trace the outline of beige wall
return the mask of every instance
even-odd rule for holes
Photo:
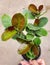
[[[17,52],[18,47],[19,49],[20,44],[15,40],[13,40],[11,39],[5,42],[4,43],[1,39],[1,35],[4,30],[4,28],[0,20],[0,65],[18,65],[18,64],[22,58]],[[21,12],[23,9],[23,8],[27,7],[27,5],[31,3],[35,3],[37,6],[41,4],[47,5],[50,4],[50,0],[44,0],[46,1],[42,0],[0,0],[0,16],[2,16],[2,14],[6,13],[12,16],[13,14],[17,12]],[[48,31],[48,36],[47,37],[43,37],[42,40],[42,44],[41,45],[42,51],[41,58],[44,58],[46,62],[46,65],[50,65],[50,31],[49,33]],[[43,16],[47,16],[49,21],[48,20],[48,24],[44,27],[49,31],[50,29],[50,10],[48,10],[48,12]]]

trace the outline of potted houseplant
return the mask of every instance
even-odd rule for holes
[[[12,18],[8,15],[6,14],[3,15],[1,21],[2,19],[2,22],[5,28],[5,31],[3,32],[1,37],[3,41],[6,41],[11,38],[16,40],[20,43],[22,43],[22,46],[24,44],[23,48],[21,45],[22,49],[18,49],[18,53],[22,55],[24,59],[28,60],[27,61],[31,59],[36,59],[40,56],[41,52],[41,48],[40,47],[41,41],[40,37],[42,36],[46,36],[47,35],[47,31],[43,28],[44,24],[45,26],[48,21],[49,20],[45,17],[40,17],[46,12],[41,13],[43,8],[43,5],[41,5],[37,8],[34,4],[30,4],[28,7],[28,9],[24,9],[24,12],[22,13],[18,13],[14,14]],[[30,23],[28,20],[28,19],[30,19]],[[32,20],[34,22],[31,23]],[[26,34],[24,32],[25,30]]]

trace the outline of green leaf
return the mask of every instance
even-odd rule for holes
[[[19,38],[25,40],[25,35],[22,33],[20,33],[18,37]]]
[[[41,36],[46,36],[47,35],[47,31],[45,29],[41,28],[40,30],[36,31],[36,35]]]
[[[26,36],[26,39],[30,41],[33,40],[34,36],[28,33]]]
[[[18,33],[16,34],[11,38],[15,40],[18,38],[19,34]]]
[[[35,15],[30,12],[28,14],[28,19],[35,19]]]
[[[34,24],[29,23],[27,26],[29,29],[35,31],[40,29],[41,28],[33,25]]]
[[[3,41],[5,41],[13,37],[17,32],[16,30],[12,30],[6,29],[5,32],[4,31],[1,37]]]
[[[33,31],[27,28],[26,29],[26,30],[29,34],[34,35]]]
[[[36,37],[33,41],[35,45],[39,46],[41,42],[41,41],[39,37]]]
[[[46,17],[44,17],[40,18],[39,22],[40,21],[38,26],[41,27],[42,27],[47,24],[48,20]]]
[[[26,54],[26,56],[30,59],[34,59],[35,57],[34,52],[30,49]]]
[[[35,19],[35,15],[33,14],[28,10],[24,9],[23,13],[24,15],[27,14],[28,19]]]
[[[22,42],[27,42],[31,40],[27,40],[25,35],[21,32],[22,33],[18,33],[14,36],[13,37],[12,39],[15,39],[16,41],[16,39],[21,42],[24,41]]]
[[[22,33],[18,33],[12,38],[15,39],[20,38],[21,39],[25,39],[25,35],[21,32]]]
[[[7,28],[7,27],[12,26],[11,19],[11,17],[9,15],[5,14],[4,14],[1,19],[3,26]]]
[[[21,43],[23,43],[27,41],[25,38],[25,35],[21,33],[20,34],[18,33],[11,38],[15,40],[16,40]]]
[[[25,29],[28,21],[28,16],[26,12],[24,16],[25,18]]]

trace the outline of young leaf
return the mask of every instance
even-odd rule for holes
[[[41,41],[39,37],[36,37],[33,41],[35,45],[39,46],[41,42]]]
[[[34,4],[30,4],[28,8],[32,13],[36,13],[37,15],[37,8]]]
[[[4,14],[1,19],[2,23],[5,28],[9,28],[7,27],[12,26],[11,19],[11,17],[9,15],[5,14]]]
[[[35,31],[40,29],[41,28],[33,25],[34,24],[29,23],[27,26],[29,29]]]
[[[36,26],[40,25],[39,24],[39,19],[35,19],[34,24]]]
[[[45,29],[41,28],[40,30],[36,31],[36,35],[41,36],[46,36],[47,35],[47,31]]]
[[[25,20],[24,16],[20,13],[15,14],[12,18],[12,25],[17,29],[20,31],[22,31],[24,28],[25,24]]]
[[[4,33],[3,33],[1,37],[3,41],[5,41],[13,37],[17,32],[17,31],[13,29],[13,30],[6,29]]]
[[[35,37],[33,35],[28,33],[26,36],[26,39],[30,41]]]
[[[42,17],[41,19],[40,17],[39,23],[39,27],[42,27],[47,24],[48,20],[46,17]]]
[[[43,5],[40,5],[38,9],[39,12],[42,11],[43,7]]]

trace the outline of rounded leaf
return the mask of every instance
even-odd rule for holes
[[[36,37],[33,41],[35,45],[39,46],[41,42],[41,41],[39,37]]]
[[[38,9],[39,12],[42,11],[43,7],[43,5],[40,5]]]
[[[26,39],[30,41],[32,41],[34,37],[33,35],[28,33],[26,36]]]
[[[25,24],[25,20],[24,16],[20,13],[15,14],[12,18],[12,24],[17,30],[22,31],[24,28]]]
[[[46,36],[47,35],[47,31],[45,29],[41,28],[40,30],[36,31],[36,35],[41,36]]]
[[[40,27],[36,26],[32,25],[34,24],[29,23],[27,26],[29,29],[35,31],[40,29]]]
[[[5,41],[13,37],[17,32],[16,30],[12,29],[11,30],[7,29],[6,29],[4,33],[3,33],[1,37],[3,41]]]
[[[37,26],[39,25],[39,19],[35,19],[34,25]]]
[[[32,13],[37,13],[37,8],[34,4],[30,4],[28,8]]]
[[[46,17],[42,17],[41,19],[40,17],[39,23],[39,27],[42,27],[47,24],[48,20]]]
[[[30,19],[35,19],[35,15],[34,15],[28,10],[24,9],[23,13],[25,17],[27,14],[27,18]]]
[[[38,46],[34,45],[32,48],[32,50],[35,56],[38,56],[39,54],[39,50]]]
[[[3,26],[7,28],[10,26],[12,26],[11,19],[11,17],[9,15],[5,14],[4,14],[1,19]]]

